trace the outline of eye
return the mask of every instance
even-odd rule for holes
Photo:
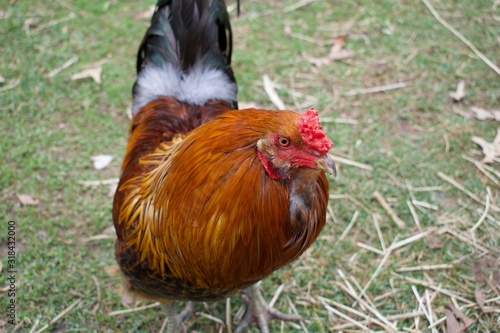
[[[287,147],[289,146],[291,142],[288,138],[284,137],[279,137],[278,140],[279,145],[282,147]]]

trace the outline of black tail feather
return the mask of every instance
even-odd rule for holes
[[[196,65],[215,67],[224,70],[234,82],[234,76],[230,67],[232,50],[232,33],[229,18],[224,0],[158,0],[157,8],[153,16],[151,26],[147,31],[140,46],[137,59],[137,69],[138,73],[146,66],[151,63],[159,67],[166,63],[171,63],[186,71]]]

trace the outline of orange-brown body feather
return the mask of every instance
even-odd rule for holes
[[[313,169],[300,170],[300,174],[284,180],[270,178],[257,155],[257,142],[272,131],[288,134],[293,141],[300,143],[301,139],[295,127],[301,115],[293,111],[233,110],[224,102],[212,101],[201,106],[189,105],[167,97],[163,97],[149,103],[137,113],[132,121],[131,135],[122,167],[122,175],[115,199],[113,210],[114,222],[118,237],[115,249],[116,256],[131,289],[150,297],[159,299],[214,300],[228,296],[258,281],[297,258],[317,237],[324,225],[328,195],[328,183],[323,172]],[[291,209],[291,200],[295,206]]]

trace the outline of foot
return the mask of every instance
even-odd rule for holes
[[[186,327],[185,329],[184,321],[193,313],[196,306],[196,303],[192,301],[188,301],[184,309],[181,313],[176,316],[176,320],[179,327],[179,331],[183,333],[186,332]]]
[[[247,304],[247,311],[242,321],[235,330],[235,333],[241,333],[250,323],[255,323],[259,326],[261,333],[269,333],[269,321],[272,319],[276,319],[284,321],[296,321],[303,320],[303,318],[297,315],[286,314],[274,309],[267,304],[263,297],[256,283],[245,290],[242,296]]]
[[[186,305],[184,309],[180,314],[176,315],[175,305],[175,301],[165,303],[167,310],[167,314],[166,333],[186,333],[187,331],[184,324],[185,319],[191,315],[195,308],[196,304],[197,303],[189,301]]]

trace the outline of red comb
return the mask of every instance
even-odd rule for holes
[[[308,147],[317,151],[323,155],[327,153],[333,145],[332,141],[327,138],[326,133],[322,130],[322,126],[320,125],[318,112],[314,107],[310,107],[306,112],[304,112],[298,122],[298,129],[301,135],[303,141]]]

